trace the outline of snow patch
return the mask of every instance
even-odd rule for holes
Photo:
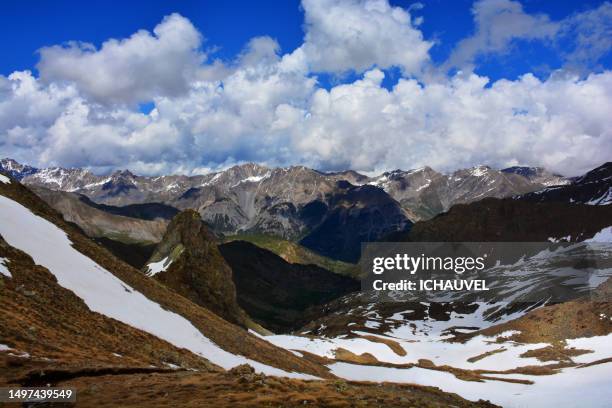
[[[9,278],[12,278],[12,274],[10,272],[7,267],[8,259],[0,257],[0,274],[1,274]]]
[[[232,188],[237,186],[243,183],[255,183],[260,182],[270,177],[272,173],[268,172],[266,174],[259,176],[251,176],[246,178],[239,181],[233,185],[232,184]]]
[[[157,262],[152,262],[147,265],[148,269],[147,273],[145,274],[150,277],[151,277],[161,272],[162,272],[166,271],[168,267],[172,264],[173,261],[167,257],[165,257],[165,258]]]
[[[486,175],[489,169],[487,166],[478,166],[470,170],[470,174],[475,177],[480,177]]]
[[[588,205],[607,205],[612,204],[612,188],[609,188],[607,192],[602,195],[601,197],[593,199],[586,203]]]
[[[610,226],[603,229],[590,239],[583,241],[586,242],[608,242],[612,243],[612,226]]]
[[[552,243],[569,242],[571,241],[571,235],[567,235],[569,236],[557,238],[551,237],[548,238],[548,241]]]
[[[417,192],[430,186],[431,184],[431,179],[427,179],[425,184],[424,184],[416,189]]]
[[[4,183],[5,184],[10,184],[11,182],[9,178],[1,174],[0,175],[0,182]]]
[[[532,376],[515,374],[509,375],[495,374],[491,377],[504,377],[518,379],[526,379],[534,382],[534,384],[522,384],[488,380],[481,382],[459,380],[451,373],[414,367],[407,369],[358,365],[345,363],[336,363],[329,366],[333,374],[349,380],[361,381],[413,383],[424,385],[434,385],[447,392],[455,393],[471,401],[484,399],[505,407],[528,407],[532,406],[560,408],[581,407],[603,408],[609,406],[609,402],[612,398],[612,387],[608,386],[612,373],[612,364],[601,364],[589,367],[563,369],[561,373],[553,375]]]
[[[216,173],[210,180],[205,182],[200,185],[200,187],[203,187],[214,184],[222,175],[224,173],[220,172],[218,173]]]

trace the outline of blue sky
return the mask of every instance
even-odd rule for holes
[[[230,61],[239,53],[250,38],[265,35],[275,38],[286,53],[300,46],[304,33],[302,29],[303,13],[298,0],[272,0],[224,2],[212,1],[149,1],[135,0],[121,3],[120,7],[113,1],[88,1],[85,7],[81,1],[56,1],[34,0],[29,2],[11,2],[3,5],[4,11],[0,16],[0,49],[3,57],[0,61],[0,73],[6,75],[16,70],[34,69],[38,59],[36,52],[39,48],[74,40],[89,42],[99,46],[109,38],[123,38],[140,29],[151,29],[166,15],[177,12],[186,17],[203,33],[207,40],[203,47],[216,47],[215,57]],[[472,0],[425,0],[422,9],[415,10],[414,14],[425,18],[421,28],[426,38],[438,41],[431,51],[433,61],[444,62],[458,42],[475,30],[471,12]],[[550,73],[542,67],[558,68],[563,64],[557,53],[536,42],[518,40],[509,54],[492,58],[483,58],[477,71],[493,79],[514,78],[526,72],[533,72],[542,77]],[[530,14],[544,13],[554,20],[560,20],[576,13],[595,8],[604,2],[599,0],[562,1],[553,0],[522,0],[524,11]],[[393,0],[391,4],[407,8],[418,2],[406,0]],[[612,59],[609,53],[600,63],[609,69]]]
[[[249,161],[281,166],[299,164],[327,170],[355,169],[370,172],[429,165],[443,171],[480,164],[502,167],[513,165],[540,165],[565,174],[580,174],[612,155],[612,131],[608,117],[612,107],[612,3],[605,1],[503,0],[331,0],[214,2],[210,1],[87,1],[34,1],[5,3],[0,19],[0,153],[36,165],[83,166],[100,173],[128,167],[138,173],[201,173]]]

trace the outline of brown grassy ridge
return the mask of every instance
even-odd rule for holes
[[[495,407],[486,401],[470,402],[454,394],[445,393],[437,388],[414,385],[404,385],[385,383],[380,384],[348,381],[304,381],[273,377],[253,373],[248,367],[241,366],[224,373],[196,373],[184,372],[85,377],[69,380],[57,385],[77,387],[77,407],[115,407],[119,400],[122,407],[200,407],[204,406],[217,407],[295,407],[300,406],[339,407]]]
[[[587,350],[572,348],[567,348],[565,342],[558,342],[542,348],[530,350],[520,355],[520,357],[528,358],[531,357],[538,359],[539,361],[546,362],[550,361],[567,362],[572,363],[572,357],[593,352],[591,350]]]
[[[399,356],[406,356],[407,354],[405,349],[397,342],[387,338],[384,338],[372,335],[362,335],[358,336],[365,339],[370,341],[384,344],[388,346],[393,352]]]
[[[598,302],[587,299],[578,300],[547,306],[536,309],[517,319],[467,334],[457,334],[453,340],[463,342],[467,341],[475,336],[482,335],[489,337],[493,337],[507,331],[518,331],[508,339],[524,343],[553,343],[581,337],[603,336],[612,332],[612,323],[609,318],[601,318],[601,314],[612,317],[612,302]]]
[[[152,279],[147,278],[142,273],[115,257],[109,252],[85,236],[77,226],[64,221],[60,214],[49,206],[29,190],[15,181],[9,184],[0,183],[0,194],[16,201],[30,209],[33,213],[49,220],[67,233],[75,249],[84,254],[153,301],[157,302],[164,308],[172,311],[186,318],[206,336],[225,350],[288,371],[305,373],[324,378],[333,377],[325,367],[298,357],[287,351],[274,346],[250,334],[246,330],[225,321],[206,309],[195,304]],[[28,309],[6,306],[0,315],[9,319],[5,311],[12,310],[19,315],[10,317],[27,322]],[[44,308],[40,309],[40,324],[54,317],[42,315]],[[26,336],[16,337],[7,337],[2,338],[23,339],[24,343],[33,343]],[[48,349],[54,349],[54,340],[45,343]],[[73,324],[72,332],[80,333],[78,324]],[[8,298],[18,298],[11,295],[2,297],[3,301]],[[84,331],[84,336],[97,333]]]
[[[505,347],[501,347],[501,348],[482,353],[478,355],[468,358],[467,361],[473,363],[495,354],[503,352],[507,350]]]
[[[154,336],[113,319],[89,310],[85,303],[72,292],[58,285],[54,276],[46,269],[35,264],[28,255],[10,246],[0,237],[0,257],[9,259],[8,266],[13,278],[7,279],[0,275],[0,342],[13,350],[0,351],[0,383],[17,382],[34,372],[48,371],[49,369],[71,371],[83,369],[121,368],[165,368],[170,364],[201,370],[221,370],[220,368],[184,349],[180,349]]]

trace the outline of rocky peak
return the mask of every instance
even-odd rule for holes
[[[133,185],[138,177],[129,170],[125,169],[126,170],[118,170],[112,173],[109,181],[119,184],[131,184]]]
[[[247,163],[245,164],[237,165],[230,168],[222,172],[227,176],[232,177],[245,177],[256,176],[263,175],[271,170],[267,167],[263,166],[256,163]]]
[[[182,295],[212,311],[230,322],[243,326],[247,325],[248,318],[238,305],[236,299],[236,291],[232,278],[232,271],[219,252],[215,236],[202,221],[199,212],[192,210],[186,210],[173,217],[162,240],[158,245],[144,269],[146,274],[157,279]]]
[[[456,172],[465,176],[481,177],[487,175],[494,170],[490,167],[486,165],[478,165],[467,169]]]
[[[162,243],[168,246],[182,245],[194,253],[201,251],[206,252],[210,245],[216,245],[216,238],[214,235],[202,221],[200,215],[197,211],[189,209],[181,212],[174,217],[168,226],[167,231],[163,239]],[[160,243],[158,250],[162,247]]]
[[[550,172],[541,167],[515,166],[503,169],[500,171],[505,174],[515,174],[524,177],[530,181],[544,186],[563,185],[568,184],[569,180],[561,175]]]
[[[24,165],[12,159],[8,158],[0,159],[0,170],[8,174],[15,179],[20,180],[26,176],[34,174],[39,171],[38,169],[28,165]]]
[[[586,183],[597,182],[608,181],[612,179],[612,162],[608,162],[588,172],[584,175],[577,178],[574,182],[574,184],[582,184]]]

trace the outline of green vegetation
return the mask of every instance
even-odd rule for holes
[[[309,265],[307,264],[313,264],[338,274],[354,277],[359,276],[359,270],[357,266],[353,264],[331,259],[317,254],[297,243],[273,236],[264,234],[239,234],[225,237],[223,242],[240,241],[246,241],[275,253],[289,263]]]

